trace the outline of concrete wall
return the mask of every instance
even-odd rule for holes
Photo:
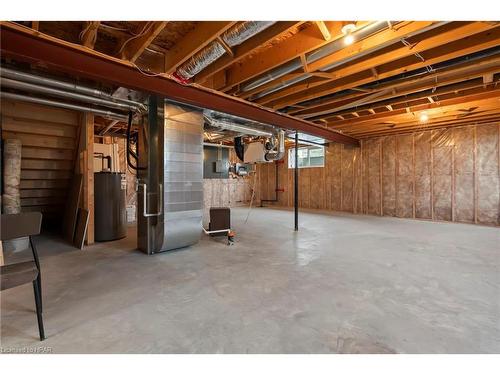
[[[359,149],[332,143],[326,150],[325,168],[304,168],[299,170],[299,206],[306,208],[316,208],[366,214],[493,225],[500,225],[500,128],[498,123],[424,131],[401,135],[393,135],[363,140]],[[293,169],[289,169],[286,158],[284,163],[278,165],[280,187],[286,190],[279,193],[278,205],[293,206]],[[259,165],[260,191],[262,200],[274,198],[275,164]]]

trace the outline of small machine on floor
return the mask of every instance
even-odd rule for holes
[[[209,211],[210,222],[209,223],[209,229],[207,230],[203,227],[205,234],[212,236],[222,236],[226,235],[228,240],[228,245],[232,245],[234,242],[234,237],[235,233],[231,230],[230,211],[230,207],[211,207]]]

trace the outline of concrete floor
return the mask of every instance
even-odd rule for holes
[[[293,233],[293,211],[272,209],[253,209],[247,226],[243,225],[247,208],[233,209],[233,225],[237,232],[236,245],[229,247],[220,240],[205,238],[193,247],[149,257],[135,250],[134,227],[125,240],[91,246],[84,251],[76,251],[43,237],[37,239],[42,256],[46,341],[41,344],[38,340],[31,284],[1,293],[1,344],[3,348],[48,346],[56,353],[416,353],[500,353],[500,229],[487,227],[308,211],[300,214],[300,232]]]

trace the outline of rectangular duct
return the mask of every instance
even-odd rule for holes
[[[175,249],[192,245],[199,241],[202,228],[203,204],[203,115],[201,111],[168,102],[158,98],[149,102],[150,112],[148,117],[147,138],[143,136],[139,144],[142,148],[140,158],[148,161],[147,169],[139,174],[140,178],[138,224],[138,245],[141,250],[149,254]],[[144,197],[146,203],[144,208]]]

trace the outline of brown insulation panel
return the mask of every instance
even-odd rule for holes
[[[487,125],[476,128],[477,157],[477,219],[478,223],[498,225],[500,223],[499,212],[500,199],[499,198],[500,193],[499,184],[499,130],[498,125]]]
[[[360,148],[351,148],[338,144],[330,144],[325,151],[325,168],[301,168],[299,180],[299,207],[338,210],[360,213],[408,218],[427,219],[496,225],[500,225],[499,125],[495,124],[459,127],[451,129],[421,131],[410,134],[364,139]],[[280,199],[278,205],[293,206],[293,171],[286,162],[279,165],[280,185],[287,193],[286,198]],[[270,186],[274,187],[274,175],[270,170],[274,165],[259,166],[260,186],[262,195],[271,197]]]
[[[367,141],[366,175],[367,187],[367,213],[370,214],[380,215],[381,213],[381,171],[381,140],[377,139],[373,140]]]
[[[395,199],[396,203],[396,216],[406,218],[413,218],[414,195],[413,194],[414,169],[413,164],[413,135],[396,136],[396,195]]]
[[[432,131],[433,172],[433,183],[432,187],[433,201],[433,219],[438,220],[452,221],[452,160],[453,142],[450,129]]]
[[[454,184],[455,189],[454,208],[454,217],[456,221],[463,222],[474,222],[474,127],[465,127],[453,129],[454,149]]]
[[[430,219],[432,218],[431,191],[431,140],[431,133],[429,132],[414,133],[415,153],[415,218]]]

